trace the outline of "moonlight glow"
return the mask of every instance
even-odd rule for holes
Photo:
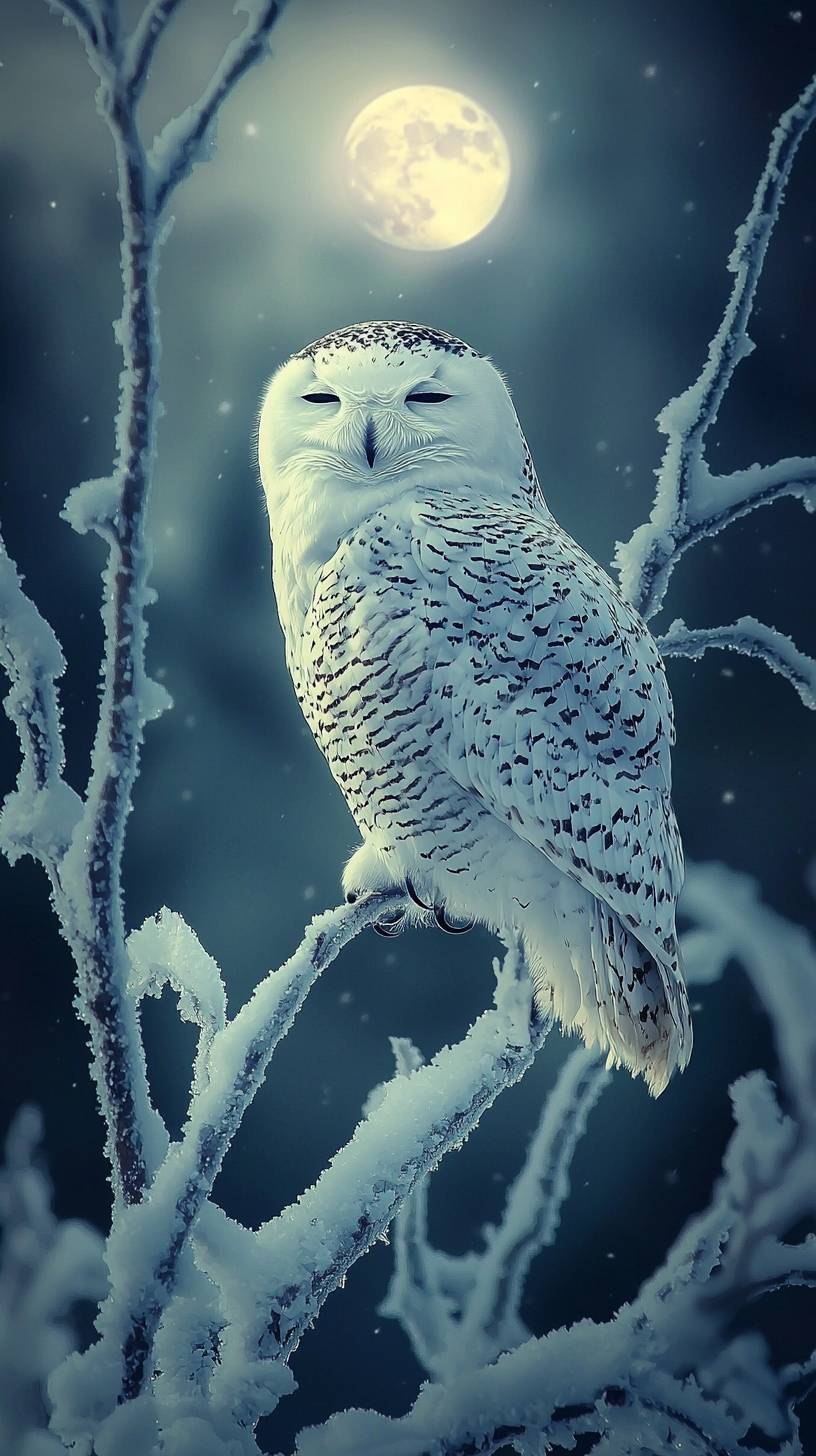
[[[345,139],[349,185],[359,216],[367,230],[383,241],[406,249],[437,250],[455,247],[475,237],[493,220],[505,199],[510,175],[510,158],[505,138],[493,117],[476,102],[460,92],[437,86],[413,85],[384,93],[363,109],[352,124]]]

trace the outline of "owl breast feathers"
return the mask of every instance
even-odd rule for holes
[[[609,578],[556,523],[542,501],[525,451],[518,486],[485,491],[483,462],[472,489],[460,464],[461,482],[433,485],[431,465],[368,512],[363,501],[324,550],[294,566],[284,540],[274,570],[291,674],[307,720],[362,833],[363,843],[347,867],[345,885],[355,893],[408,882],[422,902],[522,937],[539,1004],[660,1090],[691,1053],[691,1028],[675,928],[675,906],[682,882],[682,850],[671,801],[672,710],[661,659],[646,626],[619,596]],[[294,584],[306,575],[309,583],[296,610]]]

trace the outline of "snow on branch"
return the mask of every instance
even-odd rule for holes
[[[127,946],[130,963],[128,992],[137,1005],[145,995],[159,997],[167,984],[177,993],[180,1017],[199,1025],[199,1038],[193,1077],[193,1096],[208,1077],[208,1066],[214,1036],[224,1028],[226,1017],[226,992],[219,967],[203,948],[194,932],[180,915],[165,908],[128,936]]]
[[[83,0],[47,0],[50,9],[62,18],[64,23],[72,26],[77,31],[96,70],[100,60],[101,27],[95,9]]]
[[[79,1343],[73,1321],[76,1306],[83,1301],[97,1302],[104,1296],[107,1280],[101,1236],[89,1225],[76,1220],[58,1221],[51,1210],[51,1188],[48,1178],[36,1162],[43,1129],[39,1109],[23,1105],[12,1120],[5,1142],[5,1164],[0,1174],[0,1226],[3,1236],[0,1254],[0,1451],[48,1454],[45,1446],[33,1443],[45,1440],[46,1384],[49,1375]]]
[[[150,66],[158,43],[170,19],[179,7],[181,0],[149,0],[131,37],[127,48],[123,74],[124,84],[132,103],[138,100],[148,79]]]
[[[427,1179],[418,1187],[396,1221],[392,1240],[395,1252],[395,1272],[381,1313],[400,1320],[421,1364],[438,1379],[493,1362],[503,1351],[516,1347],[530,1336],[518,1313],[529,1268],[538,1251],[555,1240],[563,1204],[569,1192],[569,1168],[589,1114],[610,1079],[603,1057],[581,1046],[570,1054],[545,1102],[522,1169],[509,1190],[499,1226],[485,1229],[485,1251],[457,1257],[433,1249],[427,1241]]]
[[[816,1000],[816,949],[803,932],[760,904],[752,883],[720,866],[690,866],[686,910],[721,968],[730,957],[743,964],[773,1023],[790,1109],[784,1112],[765,1073],[753,1072],[731,1087],[735,1126],[709,1207],[688,1224],[635,1300],[602,1325],[587,1321],[524,1342],[495,1360],[495,1348],[481,1367],[472,1359],[446,1365],[432,1348],[435,1383],[424,1387],[409,1414],[397,1419],[362,1410],[337,1414],[322,1427],[300,1432],[298,1456],[333,1456],[365,1450],[368,1456],[427,1456],[431,1452],[465,1456],[511,1447],[525,1454],[573,1444],[580,1435],[596,1435],[615,1451],[674,1449],[681,1433],[684,1451],[727,1455],[768,1449],[767,1440],[790,1441],[790,1456],[797,1450],[795,1405],[811,1390],[811,1358],[778,1371],[760,1331],[749,1326],[754,1300],[775,1290],[816,1283],[816,1237],[796,1238],[796,1228],[816,1215],[816,1028],[802,1011]],[[479,1255],[463,1256],[458,1285],[445,1284],[448,1261],[428,1247],[423,1223],[413,1222],[414,1247],[391,1288],[392,1313],[415,1322],[435,1311],[479,1326],[468,1304],[477,1289]],[[540,1153],[541,1128],[507,1205],[546,1218],[547,1184],[532,1166]],[[582,1077],[590,1072],[587,1052],[584,1068],[563,1073],[560,1122],[568,1128]],[[420,1270],[421,1282],[411,1295],[412,1270]],[[453,1289],[460,1309],[443,1304]],[[426,1277],[437,1258],[436,1279]]]
[[[816,709],[816,661],[800,651],[789,637],[751,616],[745,616],[728,625],[691,629],[679,618],[657,640],[663,657],[680,656],[697,660],[712,648],[728,650],[763,661],[772,670],[789,680],[807,708]]]
[[[239,6],[249,14],[245,29],[227,48],[220,64],[199,100],[166,125],[154,142],[150,155],[150,164],[156,175],[154,203],[157,213],[161,211],[172,192],[211,143],[214,124],[222,104],[240,79],[268,50],[270,34],[282,7],[282,0],[239,0]]]
[[[0,845],[12,864],[25,852],[41,860],[55,887],[58,883],[59,865],[82,808],[78,797],[63,778],[64,756],[57,681],[66,669],[62,651],[54,632],[25,593],[20,576],[0,538],[0,663],[12,683],[3,705],[18,734],[22,755],[16,790],[6,797],[0,817]]]
[[[173,0],[150,0],[133,35],[123,43],[119,6],[112,0],[56,0],[52,7],[79,31],[92,66],[103,82],[97,94],[97,105],[113,139],[122,222],[123,311],[116,330],[123,356],[116,434],[117,457],[110,478],[85,483],[71,492],[64,515],[78,531],[96,530],[107,543],[108,561],[103,573],[103,692],[91,758],[91,772],[79,821],[74,826],[70,846],[61,845],[60,881],[65,893],[61,913],[77,966],[79,1010],[90,1031],[94,1073],[106,1127],[116,1198],[133,1205],[143,1196],[160,1151],[160,1128],[150,1105],[138,1022],[126,989],[129,972],[122,893],[122,861],[125,833],[145,724],[169,703],[145,672],[146,609],[155,597],[147,583],[151,560],[145,520],[154,466],[159,353],[156,277],[162,234],[158,217],[169,190],[191,167],[223,101],[251,63],[262,54],[279,7],[263,0],[244,0],[249,19],[242,35],[229,46],[207,92],[174,126],[175,149],[164,146],[165,172],[157,182],[137,123],[136,108],[158,42],[176,6]],[[40,708],[51,701],[41,694],[35,718],[50,721]],[[6,829],[17,828],[11,811]]]
[[[232,1020],[217,1027],[199,1061],[186,1125],[180,1141],[172,1145],[153,1178],[149,1197],[120,1215],[109,1240],[108,1257],[113,1286],[97,1323],[104,1340],[79,1359],[97,1373],[89,1383],[69,1363],[54,1386],[66,1436],[92,1435],[91,1415],[81,1407],[89,1385],[93,1388],[94,1414],[98,1414],[106,1381],[111,1405],[137,1396],[149,1372],[153,1342],[162,1314],[174,1294],[182,1256],[211,1191],[224,1157],[246,1111],[262,1083],[273,1052],[293,1022],[315,980],[351,939],[404,897],[392,890],[319,915],[313,920],[295,954],[279,969],[270,973]],[[164,916],[131,935],[128,944],[135,952],[134,985],[137,996],[163,975],[181,989],[191,1014],[207,1019],[211,1031],[224,1012],[219,971],[180,916]],[[235,1273],[242,1284],[247,1272],[243,1264]]]
[[[705,435],[716,419],[736,367],[753,349],[747,329],[771,234],[778,218],[796,152],[816,113],[816,77],[778,122],[748,216],[738,231],[728,266],[734,278],[731,295],[698,379],[681,395],[670,402],[658,417],[658,427],[669,440],[659,469],[655,500],[649,521],[637,528],[627,544],[618,543],[616,558],[622,592],[646,619],[660,609],[672,571],[683,552],[704,537],[714,535],[745,513],[785,496],[798,496],[813,510],[816,487],[816,459],[788,459],[771,466],[757,466],[720,478],[709,473],[704,456]]]
[[[394,1079],[370,1097],[365,1118],[311,1189],[256,1233],[254,1262],[237,1275],[212,1247],[206,1259],[235,1314],[223,1333],[219,1363],[213,1377],[213,1396],[218,1404],[232,1406],[241,1422],[252,1421],[261,1413],[247,1401],[247,1372],[259,1370],[258,1385],[262,1392],[265,1363],[287,1361],[329,1295],[343,1284],[350,1268],[382,1238],[407,1198],[446,1153],[462,1145],[496,1097],[525,1073],[548,1033],[550,1023],[530,1020],[530,981],[517,949],[509,950],[502,965],[493,963],[498,977],[495,1009],[481,1015],[460,1044],[442,1049],[429,1065],[400,1069]]]

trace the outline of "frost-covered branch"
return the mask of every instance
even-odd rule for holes
[[[128,44],[123,75],[124,83],[133,103],[139,98],[148,79],[150,66],[158,43],[170,19],[179,7],[181,0],[149,0]]]
[[[778,218],[796,152],[816,113],[816,77],[782,116],[773,134],[769,153],[747,218],[738,231],[728,266],[734,277],[731,295],[698,379],[681,395],[670,402],[658,417],[658,427],[668,440],[660,468],[654,503],[649,521],[636,529],[628,543],[617,545],[616,562],[623,592],[646,619],[661,607],[671,573],[683,552],[703,538],[716,534],[748,511],[786,496],[800,497],[811,510],[816,502],[816,459],[786,459],[772,466],[756,466],[719,478],[710,473],[704,457],[705,436],[716,419],[736,366],[753,348],[747,329],[771,234]]]
[[[353,938],[403,897],[391,890],[315,917],[293,957],[281,968],[270,973],[232,1020],[223,1025],[223,991],[219,970],[180,917],[165,913],[130,936],[128,944],[134,956],[133,986],[137,997],[166,979],[180,990],[184,1008],[211,1037],[199,1050],[188,1119],[180,1141],[172,1145],[157,1171],[147,1198],[117,1218],[107,1249],[112,1275],[111,1295],[97,1322],[104,1341],[81,1358],[98,1370],[104,1367],[112,1384],[111,1405],[121,1398],[133,1399],[143,1386],[159,1321],[175,1290],[180,1262],[242,1117],[262,1083],[273,1052],[293,1022],[315,980]],[[74,1401],[75,1372],[69,1364],[54,1386],[64,1430],[73,1440],[84,1416]],[[94,1382],[96,1413],[100,1404],[101,1375]]]
[[[21,854],[32,854],[45,866],[56,892],[59,885],[59,866],[79,815],[81,801],[63,779],[64,755],[57,681],[66,669],[62,651],[54,632],[24,592],[20,577],[0,538],[0,662],[12,685],[3,705],[18,734],[22,755],[16,790],[6,798],[0,817],[0,844],[12,864]]]
[[[95,69],[99,69],[102,29],[96,9],[90,4],[86,4],[84,0],[47,0],[50,9],[62,18],[64,23],[73,26],[79,35]]]
[[[691,629],[679,618],[657,640],[663,657],[677,656],[698,659],[711,649],[724,649],[761,660],[773,671],[788,679],[796,690],[805,706],[811,709],[816,708],[816,662],[798,649],[789,637],[751,616],[745,616],[728,625]]]
[[[3,1237],[0,1252],[0,1449],[5,1453],[30,1452],[34,1456],[36,1441],[45,1442],[44,1428],[47,1422],[46,1383],[51,1372],[77,1347],[78,1337],[72,1323],[76,1305],[83,1301],[97,1302],[105,1295],[106,1279],[102,1237],[87,1224],[72,1220],[59,1223],[51,1210],[51,1189],[48,1179],[36,1163],[42,1131],[40,1112],[30,1105],[20,1108],[10,1127],[5,1143],[5,1164],[0,1173],[0,1227]],[[35,1449],[45,1455],[51,1448],[42,1444]]]
[[[146,679],[144,660],[149,552],[145,535],[145,514],[154,458],[158,368],[155,280],[158,239],[150,204],[146,158],[122,83],[120,56],[109,45],[118,28],[117,10],[106,4],[99,13],[108,42],[105,47],[110,67],[108,82],[98,92],[98,106],[113,136],[122,224],[123,313],[116,332],[124,358],[116,426],[117,458],[104,526],[110,554],[103,576],[103,692],[83,813],[64,861],[63,880],[73,913],[70,939],[78,970],[79,1010],[90,1032],[95,1072],[117,1197],[130,1204],[140,1198],[148,1179],[149,1102],[140,1037],[134,1010],[126,996],[127,966],[121,882],[125,827],[138,766],[144,724],[161,706]],[[91,489],[98,505],[99,493],[96,482]],[[98,36],[97,54],[104,44]]]
[[[78,971],[78,1006],[89,1029],[94,1056],[93,1067],[101,1104],[106,1114],[108,1149],[112,1166],[123,1176],[133,1166],[133,1152],[142,1148],[141,1125],[157,1133],[147,1097],[143,1052],[135,1030],[134,1013],[124,997],[115,995],[104,978],[95,978],[83,928],[83,905],[66,870],[68,847],[75,840],[84,806],[62,777],[64,758],[56,680],[64,670],[64,658],[54,633],[22,590],[20,577],[4,549],[0,547],[0,660],[12,684],[4,705],[18,732],[23,753],[16,791],[6,799],[0,823],[4,851],[12,862],[24,851],[37,855],[50,875],[54,901],[64,933],[75,953]],[[137,1106],[142,1113],[137,1137]]]
[[[222,1339],[219,1364],[213,1376],[213,1397],[219,1405],[232,1405],[243,1421],[258,1418],[247,1397],[247,1371],[255,1371],[261,1361],[286,1362],[329,1295],[343,1283],[350,1268],[381,1238],[417,1184],[451,1150],[461,1146],[496,1097],[525,1073],[548,1032],[548,1022],[530,1022],[530,990],[528,974],[516,951],[509,951],[497,973],[496,1008],[480,1016],[461,1043],[441,1050],[430,1064],[403,1071],[370,1098],[366,1117],[315,1184],[297,1202],[258,1231],[253,1261],[242,1268],[239,1288],[227,1248],[222,1255],[210,1245],[205,1261],[236,1312]]]
[[[169,176],[177,182],[194,163],[220,104],[264,46],[278,8],[248,0],[249,19],[243,35],[229,47],[207,94],[183,116],[178,153],[167,156],[170,172],[157,184],[137,123],[135,108],[157,43],[176,4],[151,0],[128,44],[121,44],[119,7],[110,0],[59,0],[57,10],[79,30],[95,72],[103,79],[96,101],[113,139],[122,222],[123,312],[116,331],[124,359],[116,424],[116,461],[110,480],[88,482],[71,492],[65,516],[78,530],[95,529],[107,543],[109,556],[103,575],[103,691],[84,805],[69,848],[63,850],[60,873],[66,896],[63,924],[78,966],[78,1008],[90,1031],[95,1079],[105,1122],[116,1196],[127,1204],[137,1203],[146,1188],[159,1151],[148,1095],[138,1021],[126,991],[128,974],[121,878],[124,838],[145,724],[168,705],[167,695],[148,679],[145,671],[146,609],[152,599],[146,517],[155,456],[159,348],[156,302],[156,273],[162,232],[159,218]]]
[[[731,1456],[734,1451],[767,1450],[766,1438],[789,1443],[790,1456],[797,1450],[795,1406],[811,1389],[810,1360],[777,1371],[760,1331],[745,1328],[758,1295],[814,1282],[816,1238],[796,1239],[796,1228],[816,1215],[816,1027],[803,1010],[816,1000],[816,948],[802,930],[760,905],[752,882],[715,865],[690,867],[685,908],[695,925],[684,941],[691,978],[712,979],[732,957],[744,966],[771,1019],[790,1110],[782,1111],[769,1078],[759,1071],[738,1080],[731,1090],[736,1125],[710,1205],[687,1225],[635,1301],[602,1326],[588,1321],[525,1342],[480,1367],[474,1359],[446,1366],[433,1347],[428,1366],[445,1377],[423,1389],[410,1412],[399,1420],[364,1411],[343,1413],[297,1438],[299,1456],[333,1456],[365,1450],[368,1456],[491,1453],[504,1444],[525,1453],[562,1446],[570,1450],[581,1433],[602,1437],[600,1450],[675,1450],[672,1432],[682,1432],[684,1450]],[[469,1302],[478,1286],[478,1255],[452,1261],[428,1248],[423,1221],[416,1219],[411,1232],[416,1244],[391,1289],[399,1318],[424,1319],[423,1332],[446,1330],[444,1318],[430,1324],[433,1312],[474,1321]],[[508,1209],[546,1212],[546,1184],[529,1165],[508,1198]],[[578,1081],[564,1076],[561,1114],[576,1106]],[[420,1270],[420,1284],[410,1293],[412,1270]],[[414,1342],[418,1354],[434,1342]],[[757,1431],[764,1434],[758,1446],[750,1444]]]
[[[196,103],[166,125],[155,141],[150,156],[151,167],[155,172],[155,206],[158,213],[162,210],[172,192],[211,143],[213,129],[220,107],[240,79],[268,50],[270,33],[280,13],[283,0],[240,0],[240,7],[248,13],[248,20],[242,33],[227,47],[222,60],[207,87]]]
[[[609,1079],[604,1058],[582,1046],[570,1054],[545,1102],[522,1169],[509,1190],[499,1226],[485,1229],[485,1251],[456,1257],[431,1248],[427,1238],[427,1179],[420,1185],[398,1217],[394,1229],[395,1271],[381,1313],[400,1320],[422,1365],[438,1379],[492,1362],[504,1351],[517,1346],[530,1336],[518,1314],[527,1274],[537,1252],[554,1241],[563,1204],[569,1193],[569,1170],[575,1150],[585,1130],[587,1118]]]
[[[130,962],[129,993],[137,1006],[145,996],[159,997],[167,984],[177,994],[180,1017],[199,1025],[199,1036],[192,1080],[192,1097],[202,1089],[209,1076],[209,1064],[214,1037],[223,1029],[226,1019],[226,992],[219,967],[203,948],[194,932],[179,915],[165,908],[128,936],[127,947]]]

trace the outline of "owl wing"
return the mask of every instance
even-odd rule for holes
[[[414,506],[412,553],[424,584],[425,626],[430,636],[430,704],[434,749],[456,781],[612,910],[661,964],[676,964],[675,907],[683,877],[682,849],[670,798],[673,725],[671,702],[659,651],[643,622],[617,593],[609,577],[544,512],[476,505],[439,491]]]

